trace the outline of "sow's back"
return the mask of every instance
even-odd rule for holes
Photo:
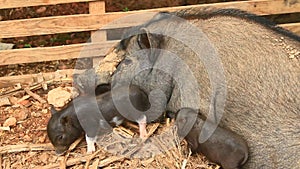
[[[222,65],[226,81],[222,85],[226,86],[227,92],[224,113],[221,119],[220,125],[242,136],[248,143],[250,150],[249,160],[244,167],[249,169],[260,168],[300,168],[300,66],[300,37],[280,28],[257,16],[236,10],[230,9],[211,11],[201,11],[193,9],[190,10],[178,11],[167,17],[164,13],[158,14],[150,21],[131,30],[132,31],[141,30],[145,34],[139,35],[128,32],[131,36],[124,39],[117,45],[113,51],[117,56],[124,56],[125,58],[118,66],[112,77],[116,82],[129,81],[140,86],[148,93],[158,88],[164,91],[168,100],[167,109],[172,112],[176,112],[182,108],[180,96],[193,96],[196,90],[190,87],[191,82],[187,80],[187,75],[175,60],[168,62],[170,68],[176,68],[170,76],[175,77],[175,81],[160,72],[152,69],[132,78],[132,74],[137,67],[145,62],[149,65],[155,65],[165,57],[166,52],[160,51],[154,51],[132,57],[134,52],[145,48],[162,49],[181,57],[180,59],[189,67],[199,86],[198,92],[201,99],[195,102],[199,107],[204,116],[208,116],[212,88],[206,67],[201,61],[195,52],[185,44],[173,38],[177,35],[192,34],[184,28],[186,23],[177,20],[173,21],[169,19],[175,15],[185,19],[204,34],[209,42],[216,50],[216,54]],[[195,39],[195,44],[203,56],[214,55],[206,49],[205,42],[198,41],[195,35],[190,37]],[[172,29],[170,36],[162,36],[167,29]],[[179,87],[186,87],[185,94],[180,93]],[[187,97],[186,100],[194,100]]]

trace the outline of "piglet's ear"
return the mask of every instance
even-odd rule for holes
[[[184,137],[189,133],[193,126],[196,120],[197,116],[197,111],[189,108],[182,108],[182,109],[178,111],[176,118],[176,125],[178,128],[178,134],[180,137]]]
[[[68,116],[64,116],[60,119],[60,123],[64,126],[70,126],[72,123],[72,121],[70,117]]]
[[[57,112],[54,106],[52,105],[51,104],[50,110],[52,115],[54,115],[56,112],[57,114]]]

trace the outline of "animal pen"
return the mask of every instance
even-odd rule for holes
[[[221,3],[185,6],[145,10],[125,12],[119,12],[105,13],[105,4],[103,1],[87,0],[67,0],[29,1],[22,1],[16,0],[6,1],[2,0],[0,3],[0,9],[24,7],[46,5],[50,5],[77,2],[89,2],[89,14],[84,14],[64,16],[46,17],[41,18],[1,21],[0,26],[1,33],[0,38],[6,38],[30,36],[64,33],[87,31],[92,31],[91,43],[86,43],[71,45],[51,47],[43,47],[24,49],[16,49],[0,51],[0,65],[9,65],[58,60],[74,59],[80,57],[80,52],[84,53],[83,56],[87,56],[95,59],[94,64],[105,55],[108,49],[112,47],[115,42],[107,39],[106,30],[124,28],[140,24],[144,22],[146,18],[143,18],[129,21],[126,23],[111,25],[103,31],[93,34],[93,32],[114,21],[120,18],[133,14],[144,12],[172,11],[194,7],[195,8],[204,9],[208,7],[221,8],[236,8],[250,12],[262,16],[278,14],[295,13],[300,12],[300,4],[298,1],[270,0],[260,0],[240,1]],[[34,74],[18,76],[0,77],[0,88],[10,86],[17,83],[32,83],[42,79],[48,80],[54,77],[55,72],[51,73],[39,74]],[[300,34],[300,22],[296,23],[289,23],[281,24],[280,26],[297,34]],[[60,70],[58,74],[69,76],[72,74],[73,70]]]
[[[50,47],[42,47],[18,49],[0,50],[0,66],[45,62],[46,61],[67,60],[85,57],[93,59],[93,67],[97,66],[99,62],[113,45],[120,40],[120,36],[113,36],[108,32],[125,29],[145,22],[149,17],[124,20],[120,23],[114,21],[133,14],[140,14],[146,12],[173,11],[191,8],[205,9],[209,7],[218,8],[235,8],[239,9],[262,16],[279,15],[283,14],[300,13],[300,2],[296,0],[254,0],[225,2],[206,4],[184,6],[152,9],[123,12],[106,12],[105,7],[105,2],[96,0],[36,0],[32,1],[10,0],[0,0],[0,9],[4,9],[62,4],[77,2],[87,2],[89,5],[89,14],[83,14],[43,17],[27,19],[0,21],[0,39],[33,36],[47,35],[88,31],[92,32],[90,42],[75,44]],[[63,69],[52,72],[0,77],[0,89],[15,86],[10,90],[0,94],[0,98],[6,95],[19,90],[24,90],[20,86],[25,85],[27,92],[42,87],[52,80],[60,81],[66,79],[72,80],[74,69]],[[0,146],[0,157],[4,154],[8,153],[35,150],[47,150],[52,148],[36,145],[21,145],[19,146]],[[300,21],[279,24],[283,28],[300,35]],[[91,156],[84,156],[76,159],[67,161],[65,165],[70,166],[82,161],[86,161],[90,162]],[[117,156],[109,159],[99,159],[98,163],[103,166],[115,161],[120,160]],[[59,164],[48,166],[48,168],[56,168],[61,166]],[[2,165],[2,158],[0,158],[0,169]]]

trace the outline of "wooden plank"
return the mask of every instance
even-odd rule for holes
[[[105,7],[105,2],[103,1],[100,1],[96,2],[90,2],[89,5],[89,13],[92,14],[102,14],[106,12]],[[103,42],[107,40],[107,37],[106,30],[100,30],[96,31],[92,31],[91,34],[91,41],[92,43],[99,42]],[[96,67],[101,59],[103,58],[99,57],[96,57],[94,58],[93,59],[93,67]]]
[[[57,70],[56,72],[52,72],[39,74],[33,74],[14,76],[10,76],[0,77],[0,88],[8,87],[18,83],[25,84],[31,84],[37,82],[38,77],[43,76],[44,80],[46,81],[54,79],[59,79],[72,78],[73,74],[76,73],[81,73],[85,70],[65,69],[63,70]]]
[[[52,47],[34,48],[19,49],[7,50],[0,51],[0,65],[7,65],[12,64],[27,63],[47,61],[57,60],[70,59],[87,57],[104,56],[109,49],[119,41],[105,41],[107,42],[102,42],[90,44],[78,44]],[[287,24],[278,25],[286,29],[296,33],[300,36],[300,23],[291,23]]]
[[[105,12],[105,2],[103,1],[99,1],[101,2],[90,2],[89,5],[89,13],[92,14],[104,14]],[[106,31],[104,30],[100,30],[98,31],[92,31],[91,36],[91,41],[94,42],[101,42],[106,41],[107,37],[106,36]]]
[[[278,25],[296,34],[300,36],[300,23],[289,23],[287,24],[282,24]]]
[[[84,2],[97,1],[95,0],[0,0],[0,9],[11,8],[25,7],[34,6],[49,5],[53,5],[67,3],[80,2]]]
[[[132,26],[142,23],[151,18],[152,15],[149,14],[142,17],[135,17],[135,19],[130,21],[124,21],[121,23],[107,25],[120,18],[133,14],[150,12],[165,11],[174,11],[182,9],[187,9],[191,7],[201,9],[205,9],[209,7],[222,8],[237,8],[261,15],[276,14],[289,13],[296,12],[300,12],[300,2],[296,2],[292,4],[285,3],[281,0],[256,0],[254,1],[247,1],[231,2],[211,4],[196,5],[175,7],[167,8],[159,8],[155,9],[147,10],[124,12],[119,12],[100,14],[93,15],[91,14],[86,14],[67,16],[62,16],[30,19],[20,20],[4,21],[0,22],[0,29],[1,31],[0,38],[20,37],[25,36],[39,35],[60,33],[73,32],[88,31],[97,30],[102,27],[106,25],[106,29],[117,28]]]
[[[107,50],[111,48],[117,41],[107,41],[107,42],[88,44],[78,44],[62,46],[51,47],[35,48],[17,49],[0,51],[0,65],[5,65],[23,63],[27,63],[47,61],[58,60],[78,58],[92,57],[99,56],[103,56],[106,54]]]
[[[138,23],[143,23],[146,19],[151,19],[154,14],[146,16],[141,18],[137,18],[136,20],[132,21],[122,21],[125,22],[119,25],[115,24],[113,25],[109,25],[113,21],[118,19],[124,16],[127,16],[131,13],[118,12],[116,13],[99,14],[95,15],[85,14],[66,16],[61,16],[41,18],[25,19],[21,20],[3,21],[0,22],[0,29],[1,31],[0,38],[5,38],[18,37],[38,35],[52,34],[72,32],[77,32],[97,30],[107,25],[108,28],[114,27],[118,27],[123,25],[128,26],[136,25]]]

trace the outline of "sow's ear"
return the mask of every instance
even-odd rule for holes
[[[141,33],[137,35],[137,42],[140,48],[143,49],[150,49],[149,59],[152,63],[153,62],[155,61],[157,57],[157,52],[156,54],[155,49],[158,49],[160,45],[162,39],[161,39],[159,35],[154,34],[150,33],[148,29],[144,28],[141,28]]]
[[[151,35],[146,28],[143,28],[141,29],[142,33],[137,35],[137,41],[141,49],[148,49],[152,47],[151,44]]]

